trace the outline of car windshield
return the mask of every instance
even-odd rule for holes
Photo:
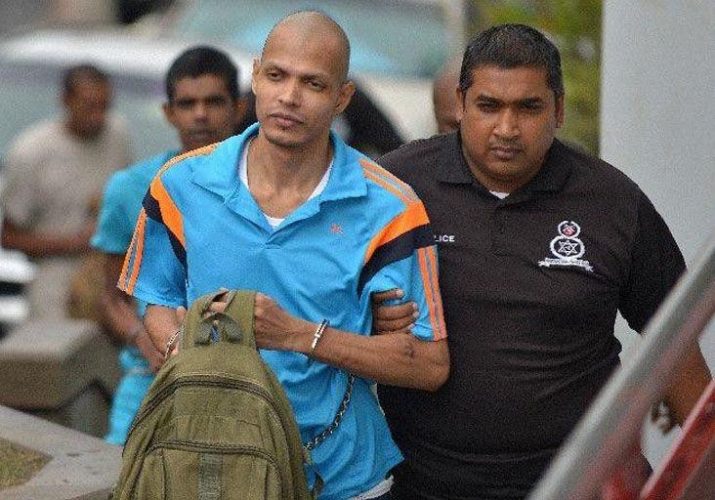
[[[187,36],[194,39],[210,39],[227,41],[253,54],[259,54],[266,36],[277,20],[290,13],[303,9],[319,9],[331,15],[345,30],[351,42],[351,67],[353,71],[396,76],[425,77],[433,76],[447,56],[449,42],[443,10],[438,3],[388,0],[362,0],[358,2],[345,0],[246,0],[239,2],[232,0],[203,0],[189,3],[173,26],[172,36]]]
[[[3,124],[0,128],[0,158],[6,154],[8,145],[13,138],[27,126],[37,121],[59,114],[59,89],[62,66],[49,63],[7,61],[0,59],[0,109]],[[164,92],[161,81],[130,75],[115,74],[109,73],[114,87],[114,109],[129,121],[132,138],[132,147],[136,158],[144,158],[177,144],[175,133],[165,122],[161,109]]]

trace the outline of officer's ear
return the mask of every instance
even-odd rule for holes
[[[555,102],[555,109],[556,127],[560,128],[564,125],[565,113],[564,94],[556,97]]]

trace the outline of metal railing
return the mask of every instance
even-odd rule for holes
[[[683,276],[646,327],[642,343],[632,359],[618,370],[608,382],[562,447],[544,476],[528,498],[532,500],[590,500],[601,497],[603,487],[632,455],[634,446],[639,442],[642,423],[652,404],[661,400],[676,368],[693,346],[715,312],[715,234],[713,234],[699,258]]]

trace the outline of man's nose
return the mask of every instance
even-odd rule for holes
[[[295,106],[300,104],[301,96],[301,86],[299,81],[295,80],[288,80],[285,84],[280,95],[281,102],[287,105]]]
[[[199,120],[205,120],[208,114],[208,111],[206,103],[200,102],[195,104],[193,111],[194,119]]]
[[[520,133],[518,113],[513,110],[507,108],[500,113],[495,131],[498,136],[508,139],[516,138]]]

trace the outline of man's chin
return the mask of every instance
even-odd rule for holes
[[[272,144],[279,147],[288,148],[292,148],[299,147],[302,143],[299,138],[296,137],[292,134],[287,133],[283,131],[271,131],[267,130],[263,132],[267,141]]]
[[[80,139],[88,141],[92,141],[97,139],[102,135],[103,129],[92,129],[90,130],[79,131],[75,133]]]

